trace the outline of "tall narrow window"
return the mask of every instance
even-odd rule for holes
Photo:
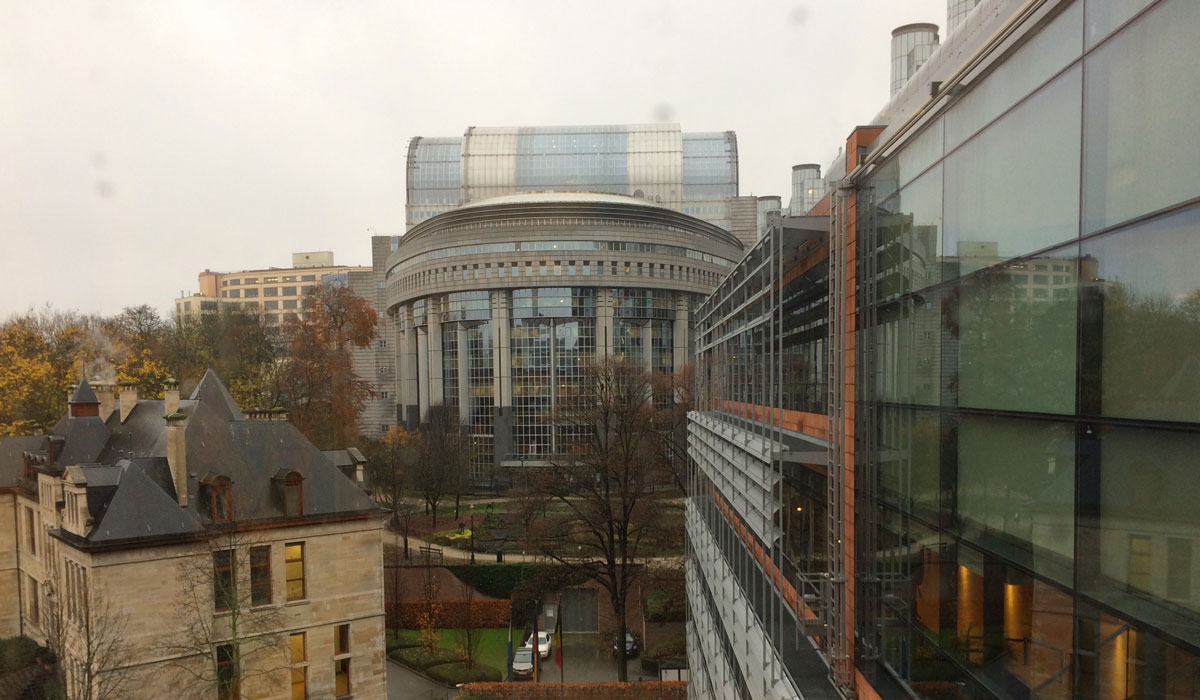
[[[284,483],[285,493],[285,515],[299,515],[303,514],[303,501],[302,478],[297,472],[290,473]]]
[[[214,610],[219,611],[229,611],[234,598],[234,584],[233,558],[234,552],[230,550],[213,552],[213,578]]]
[[[334,660],[335,680],[335,693],[337,697],[345,697],[350,695],[350,658],[343,658]]]
[[[350,680],[350,624],[339,624],[334,627],[334,662],[335,684],[335,696],[340,697],[349,696],[351,691]]]
[[[200,480],[201,490],[201,500],[212,522],[227,522],[232,520],[232,500],[231,493],[232,481],[228,476],[217,474],[207,474]]]
[[[271,550],[270,546],[259,546],[250,548],[250,566],[252,605],[263,605],[270,604],[272,599],[270,565],[270,556]]]
[[[29,612],[28,617],[31,622],[36,625],[40,625],[40,601],[39,596],[40,592],[38,582],[31,576],[27,575],[27,588],[29,595]]]
[[[306,661],[306,633],[298,633],[289,635],[289,643],[291,667],[291,700],[306,700],[307,696],[306,685],[307,666]]]
[[[306,596],[306,591],[304,565],[304,543],[291,543],[285,546],[286,593],[288,601],[303,600]]]
[[[1167,581],[1166,594],[1168,598],[1179,600],[1190,600],[1192,584],[1192,539],[1183,537],[1167,537]]]
[[[36,537],[35,516],[33,510],[29,508],[25,508],[26,524],[26,546],[30,553],[36,556],[37,552]]]
[[[1144,535],[1129,535],[1128,571],[1127,584],[1130,591],[1149,592],[1151,582],[1151,537]]]
[[[235,700],[238,696],[237,670],[233,655],[233,649],[231,645],[219,645],[216,650],[216,661],[218,696],[218,700]]]
[[[280,469],[272,476],[272,486],[276,502],[285,516],[295,516],[303,514],[303,475],[294,470]]]

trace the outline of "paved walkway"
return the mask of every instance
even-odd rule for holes
[[[387,700],[446,700],[457,695],[457,689],[448,689],[408,670],[403,666],[390,660],[386,660],[387,688]]]
[[[428,546],[441,551],[443,561],[456,562],[470,562],[471,555],[469,551],[439,544],[432,544],[426,540],[409,535],[410,561],[415,562],[421,558],[420,546]],[[543,554],[534,554],[505,550],[504,555],[504,562],[553,563],[551,558]],[[638,557],[635,561],[639,563],[649,563],[681,566],[685,560],[683,555],[662,557]],[[476,552],[476,563],[495,563],[496,558],[494,553]],[[392,535],[393,543],[398,552],[403,549],[403,539],[401,535],[389,530]]]

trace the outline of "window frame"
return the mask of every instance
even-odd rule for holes
[[[305,566],[305,542],[290,542],[285,544],[285,597],[287,602],[306,601],[308,593]],[[292,578],[289,571],[289,564],[300,564],[300,577]],[[293,582],[298,582],[300,590],[298,595],[293,596],[292,591]],[[298,548],[299,556],[292,559],[290,550],[294,547]]]
[[[307,672],[308,666],[307,643],[307,632],[302,632],[289,634],[289,655],[291,682],[291,691],[290,696],[293,700],[297,699],[296,690],[298,683],[302,691],[300,698],[307,698]],[[300,641],[301,658],[296,660],[296,650],[294,642],[298,637]]]
[[[229,612],[233,605],[236,588],[236,551],[232,549],[212,551],[214,612]],[[219,560],[223,558],[227,558],[224,564]]]
[[[251,607],[270,605],[273,601],[273,590],[271,576],[271,545],[265,545],[250,547],[250,571]],[[258,595],[260,591],[265,591],[265,599],[259,600]]]

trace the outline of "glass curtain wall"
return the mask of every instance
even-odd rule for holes
[[[859,540],[858,621],[858,663],[864,674],[893,674],[925,698],[1200,698],[1200,514],[1192,495],[1200,484],[1200,274],[1200,181],[1193,174],[1200,157],[1196,140],[1176,137],[1194,115],[1200,75],[1186,60],[1200,27],[1200,4],[1186,0],[1122,3],[1079,0],[1070,4],[859,185],[859,327],[856,432],[865,438],[856,462],[857,530],[874,534]]]
[[[596,354],[595,290],[591,288],[537,288],[513,290],[510,340],[512,359],[512,389],[514,414],[513,447],[518,454],[544,457],[566,449],[573,436],[567,426],[554,426],[553,411],[567,400],[579,396],[583,368]]]

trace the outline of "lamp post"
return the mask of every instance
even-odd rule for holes
[[[474,503],[469,505],[471,525],[470,538],[470,563],[475,564],[474,537]]]

